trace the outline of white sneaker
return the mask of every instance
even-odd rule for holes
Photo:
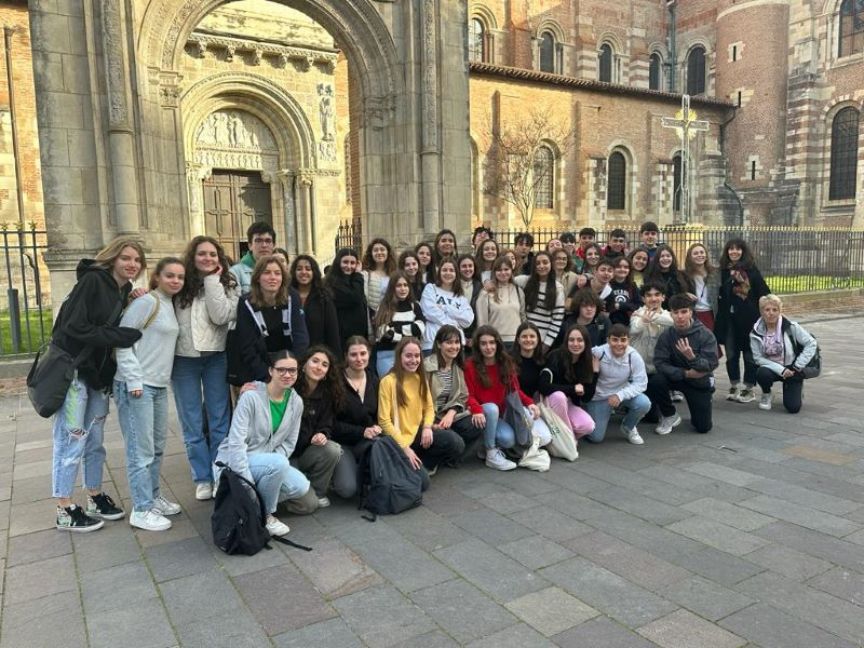
[[[738,385],[734,385],[730,387],[730,388],[726,398],[727,401],[737,401],[740,389]]]
[[[325,508],[330,507],[331,503],[328,497],[324,496],[325,497],[319,497],[318,500],[318,507],[321,508]]]
[[[668,417],[661,416],[660,422],[655,429],[655,433],[659,435],[665,435],[670,433],[674,427],[675,427],[683,421],[677,413]]]
[[[742,403],[749,403],[755,400],[755,395],[752,388],[746,387],[740,391],[737,398],[737,402]]]
[[[267,516],[265,525],[267,530],[271,536],[282,536],[287,535],[290,531],[290,527],[282,522],[271,514]]]
[[[673,389],[670,393],[670,397],[672,402],[681,402],[684,400],[684,396],[682,392]]]
[[[213,496],[213,488],[211,482],[204,482],[196,484],[196,489],[195,496],[197,500],[201,501],[210,500]]]
[[[761,394],[759,405],[758,403],[759,409],[769,411],[772,409],[772,403],[773,397],[771,392]]]
[[[644,441],[638,431],[636,427],[628,429],[622,422],[621,427],[622,432],[630,443],[636,445],[643,445]]]
[[[507,459],[499,448],[494,448],[486,450],[485,466],[502,471],[507,471],[515,469],[518,465],[516,463]]]
[[[154,499],[153,503],[152,510],[164,516],[167,516],[179,514],[182,510],[179,504],[172,502],[160,495]]]
[[[171,521],[152,508],[151,510],[142,512],[140,511],[133,511],[130,516],[129,521],[131,526],[150,531],[164,531],[170,529],[172,525]]]

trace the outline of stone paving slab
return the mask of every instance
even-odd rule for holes
[[[211,544],[209,503],[196,501],[175,416],[172,412],[162,488],[185,508],[168,533],[133,531],[125,521],[108,522],[102,531],[74,536],[53,529],[54,502],[50,497],[50,424],[33,413],[23,395],[0,396],[0,648],[173,646],[322,648],[389,647],[433,648],[472,647],[671,648],[860,648],[864,638],[864,404],[856,371],[864,364],[863,317],[808,325],[823,346],[824,376],[805,385],[805,407],[797,417],[776,408],[768,414],[751,405],[715,400],[715,428],[708,436],[689,433],[685,424],[663,439],[642,425],[646,445],[635,448],[613,433],[603,445],[580,444],[581,458],[572,463],[555,460],[550,473],[493,472],[473,460],[437,475],[420,508],[370,524],[361,519],[354,503],[341,502],[306,518],[286,517],[296,541],[315,547],[311,554],[281,546],[253,557],[224,556]],[[105,489],[129,510],[121,437],[113,410],[105,430],[108,453]],[[724,393],[728,382],[718,376],[718,393]]]

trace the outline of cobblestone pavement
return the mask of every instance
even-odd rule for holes
[[[550,473],[494,472],[473,460],[458,470],[441,470],[420,508],[370,525],[352,504],[339,502],[309,518],[286,518],[295,540],[314,546],[311,554],[279,545],[252,558],[223,556],[210,542],[208,503],[196,502],[182,445],[174,423],[163,473],[168,493],[185,508],[168,533],[135,532],[125,521],[109,523],[98,533],[77,535],[55,531],[50,486],[51,447],[49,424],[32,413],[24,397],[0,399],[0,561],[2,608],[0,648],[42,646],[131,648],[139,646],[259,646],[346,648],[356,646],[583,647],[587,648],[666,647],[858,648],[864,644],[864,397],[860,372],[864,362],[864,317],[809,325],[822,343],[826,374],[806,385],[804,410],[798,416],[715,399],[715,431],[703,437],[681,427],[665,438],[641,426],[647,444],[636,448],[615,433],[603,446],[582,446],[582,457],[572,465],[555,459]],[[119,433],[114,414],[106,435],[108,450],[106,489],[130,508]]]

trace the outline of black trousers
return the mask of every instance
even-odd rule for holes
[[[803,386],[804,380],[798,375],[785,379],[778,375],[773,371],[766,367],[759,367],[756,374],[756,380],[764,394],[771,391],[772,385],[776,382],[781,382],[783,386],[783,405],[788,412],[794,414],[799,412],[802,406]]]
[[[440,464],[457,463],[465,448],[465,442],[453,429],[435,429],[433,433],[433,443],[427,448],[423,448],[421,444],[422,430],[418,430],[411,447],[423,463],[424,467],[431,470]]]
[[[656,373],[649,376],[648,385],[646,392],[653,405],[659,409],[661,415],[665,417],[674,416],[676,410],[670,398],[669,391],[673,390],[683,392],[690,414],[692,426],[700,433],[708,433],[712,428],[712,405],[713,389],[704,389],[696,388],[686,381],[669,381],[664,374]]]

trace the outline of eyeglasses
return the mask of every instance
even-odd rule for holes
[[[253,244],[268,245],[273,245],[275,241],[271,238],[253,238],[252,242]]]
[[[273,367],[273,371],[280,376],[291,375],[297,375],[298,371],[298,367]]]

